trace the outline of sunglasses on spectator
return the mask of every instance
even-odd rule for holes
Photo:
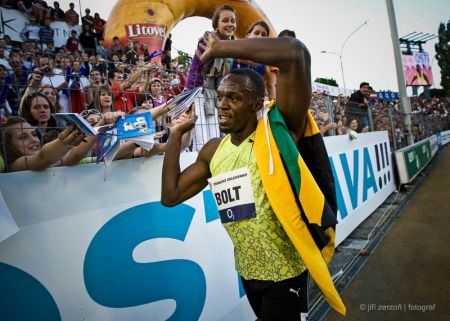
[[[89,109],[82,111],[79,115],[85,119],[91,115],[97,115],[102,116],[101,112],[96,109]]]

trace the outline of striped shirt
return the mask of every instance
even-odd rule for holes
[[[39,31],[39,35],[41,43],[47,44],[49,43],[53,43],[54,41],[54,30],[50,27],[49,27],[43,26],[45,27],[41,27]]]

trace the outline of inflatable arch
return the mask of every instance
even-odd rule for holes
[[[129,38],[135,39],[142,43],[147,43],[149,52],[162,49],[166,38],[177,23],[186,18],[197,16],[203,17],[211,19],[213,14],[217,7],[226,4],[233,6],[236,10],[237,22],[236,38],[241,38],[245,37],[245,32],[252,23],[259,20],[263,20],[267,22],[271,28],[271,32],[270,36],[275,36],[274,28],[267,17],[253,0],[230,0],[226,1],[214,0],[203,1],[197,0],[118,0],[112,10],[107,23],[104,35],[106,47],[111,46],[113,36],[119,37],[122,46],[126,45]],[[192,35],[198,37],[201,35]]]

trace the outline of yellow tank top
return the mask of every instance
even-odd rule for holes
[[[298,253],[288,237],[274,213],[264,190],[253,153],[253,144],[255,133],[253,133],[238,146],[233,145],[230,134],[223,138],[216,151],[210,163],[210,170],[213,177],[239,168],[247,167],[250,174],[256,209],[256,217],[245,220],[223,224],[234,245],[235,263],[236,269],[244,279],[251,279],[279,281],[297,276],[306,269]]]

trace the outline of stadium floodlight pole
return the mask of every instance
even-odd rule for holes
[[[396,66],[397,79],[399,90],[400,99],[402,108],[402,112],[404,117],[405,127],[408,133],[406,133],[408,145],[413,145],[413,139],[411,127],[411,108],[410,101],[407,96],[406,85],[404,74],[403,66],[398,33],[394,8],[392,0],[386,0],[388,14],[391,33],[391,37],[392,41]]]
[[[77,1],[79,2],[79,4],[80,18],[79,16],[82,25],[83,25],[82,16],[83,16],[82,13],[81,0]]]
[[[344,89],[344,93],[345,95],[346,88],[344,74],[342,59],[342,56],[340,54],[333,52],[331,52],[323,50],[322,49],[321,53],[328,54],[333,54],[338,56],[340,60],[340,64],[341,70],[342,78]]]
[[[341,47],[340,55],[341,59],[341,69],[342,67],[342,62],[343,52],[346,44],[353,34],[354,34],[364,26],[368,24],[369,20],[367,20],[365,21],[350,33],[344,41]],[[344,93],[346,90],[345,81],[344,84]]]

